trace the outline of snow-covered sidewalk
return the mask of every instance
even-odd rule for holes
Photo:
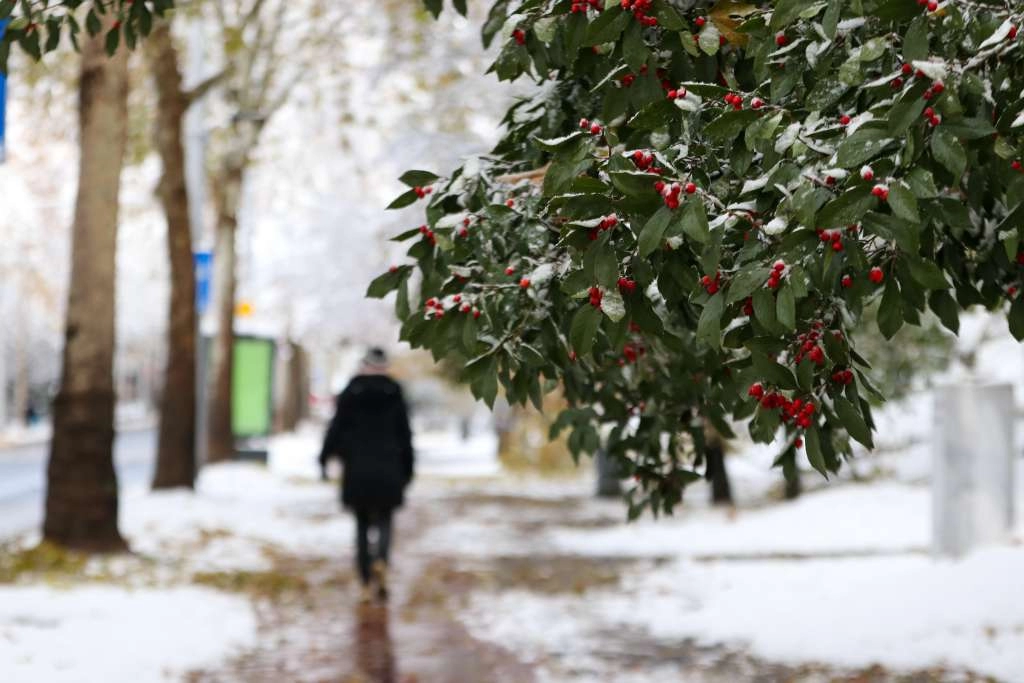
[[[435,435],[420,440],[421,464],[408,508],[399,514],[390,610],[357,607],[351,552],[352,522],[338,511],[335,487],[316,481],[316,430],[275,439],[268,467],[236,464],[205,468],[196,493],[129,491],[122,501],[122,528],[137,555],[90,560],[38,557],[15,573],[0,551],[0,680],[23,683],[105,680],[114,683],[361,680],[431,681],[601,682],[790,680],[807,682],[853,676],[862,681],[885,681],[902,674],[940,681],[978,675],[1009,682],[1024,681],[1024,594],[1017,585],[1024,572],[1024,526],[1003,546],[979,550],[957,561],[929,557],[929,492],[914,476],[909,481],[835,482],[786,504],[770,498],[779,475],[767,471],[758,452],[732,455],[729,464],[744,503],[734,512],[709,508],[701,486],[687,493],[687,507],[671,518],[626,523],[622,502],[593,499],[590,478],[544,480],[500,474],[488,439],[465,442]]]

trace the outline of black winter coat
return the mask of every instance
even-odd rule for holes
[[[343,465],[341,492],[342,503],[349,508],[396,508],[404,503],[404,489],[413,479],[414,459],[408,414],[400,385],[385,375],[357,375],[338,397],[336,412],[327,432],[320,458],[321,467],[332,457],[339,457]]]

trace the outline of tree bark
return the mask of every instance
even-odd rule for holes
[[[716,430],[707,422],[705,428],[705,444],[706,478],[711,481],[712,491],[712,503],[718,505],[733,505],[731,487],[725,462],[725,452],[723,440]]]
[[[280,397],[277,407],[276,432],[287,432],[294,431],[305,416],[308,393],[307,377],[308,371],[304,351],[301,346],[293,341],[287,342],[288,352],[281,375],[282,384]]]
[[[127,140],[128,50],[121,49],[113,58],[105,54],[102,32],[82,44],[79,125],[81,151],[78,186],[72,234],[72,254],[61,383],[53,408],[54,430],[48,466],[48,480],[43,538],[67,547],[89,551],[119,551],[127,547],[118,530],[118,484],[113,459],[115,397],[113,375],[113,359],[115,344],[115,271],[120,177]]]
[[[196,474],[196,341],[197,315],[195,307],[195,285],[189,199],[186,189],[185,158],[183,139],[184,119],[190,104],[190,98],[183,90],[178,53],[173,41],[169,21],[156,25],[147,41],[148,56],[157,91],[158,103],[156,118],[155,141],[164,168],[157,189],[166,218],[171,287],[168,328],[168,347],[163,390],[160,400],[160,423],[156,467],[151,488],[158,489],[194,486]]]
[[[209,462],[219,462],[234,459],[235,447],[232,423],[232,382],[234,327],[236,284],[236,247],[237,215],[242,185],[244,164],[234,162],[229,158],[214,188],[217,216],[217,228],[215,250],[215,304],[217,319],[217,332],[212,349],[207,430],[208,436],[207,458]]]

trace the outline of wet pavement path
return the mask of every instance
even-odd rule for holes
[[[551,651],[541,657],[473,637],[464,624],[466,610],[504,591],[528,591],[532,594],[585,601],[589,590],[615,590],[623,575],[663,560],[565,555],[544,546],[539,532],[545,525],[598,527],[623,521],[616,506],[581,506],[579,497],[538,499],[476,492],[466,489],[416,498],[398,515],[389,603],[360,605],[350,554],[315,557],[275,556],[275,587],[254,597],[260,623],[259,645],[213,670],[192,672],[187,683],[542,683],[551,681],[751,683],[795,682],[913,683],[989,680],[963,673],[932,670],[897,675],[877,667],[858,671],[840,671],[817,663],[797,666],[767,662],[738,651],[686,641],[666,642],[638,630],[595,623],[584,653]],[[542,632],[555,624],[537,623],[531,626]],[[351,539],[338,539],[346,551]]]

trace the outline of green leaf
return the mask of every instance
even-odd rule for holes
[[[878,318],[878,328],[886,339],[891,339],[902,326],[904,322],[903,303],[894,279],[890,277],[887,282],[879,307]]]
[[[411,266],[401,266],[395,270],[384,273],[373,280],[369,285],[366,296],[370,298],[382,298],[395,289],[408,277],[411,272]]]
[[[619,265],[616,253],[606,240],[599,245],[594,244],[597,251],[594,264],[594,274],[597,282],[609,288],[615,285],[619,275]]]
[[[887,131],[875,128],[861,128],[843,140],[838,146],[836,154],[837,165],[842,168],[850,168],[861,165],[882,153],[894,140]]]
[[[841,396],[837,395],[834,399],[834,405],[837,414],[844,427],[849,434],[853,438],[869,449],[873,448],[873,441],[871,431],[858,410],[853,404]]]
[[[847,191],[824,206],[818,215],[818,225],[824,229],[843,227],[858,222],[872,208],[877,205],[877,200],[871,193],[871,189],[866,186],[859,186]]]
[[[120,27],[116,27],[109,30],[106,36],[105,43],[105,49],[108,56],[113,56],[116,52],[120,43]]]
[[[1024,300],[1019,296],[1013,300],[1009,311],[1008,318],[1009,329],[1011,333],[1017,341],[1024,341]]]
[[[638,255],[643,258],[649,255],[659,247],[666,230],[672,217],[672,211],[667,207],[663,206],[649,219],[640,232],[638,239]]]
[[[921,119],[921,115],[929,102],[921,97],[930,86],[929,82],[919,81],[901,97],[899,101],[891,108],[886,118],[889,134],[895,136],[901,135],[916,122]]]
[[[768,30],[774,33],[782,30],[795,21],[808,4],[805,0],[779,0],[775,4]]]
[[[427,171],[419,170],[411,170],[404,173],[399,179],[402,183],[410,187],[424,186],[429,185],[439,179],[439,176]]]
[[[904,36],[903,43],[903,61],[908,62],[927,59],[929,55],[929,38],[928,23],[923,16],[918,16],[911,24]]]
[[[419,197],[414,190],[409,190],[400,195],[387,206],[386,209],[390,210],[403,208],[416,202]]]
[[[754,292],[753,297],[753,306],[756,319],[765,327],[770,331],[774,331],[778,326],[776,311],[776,301],[770,289],[762,288]]]
[[[959,140],[946,131],[942,125],[933,130],[931,148],[935,159],[951,173],[958,183],[966,168],[967,160],[965,151]]]
[[[725,301],[723,294],[719,292],[711,297],[703,309],[697,327],[697,339],[712,348],[719,349],[721,344],[721,319],[724,311]]]
[[[795,330],[796,325],[795,308],[795,299],[793,290],[788,284],[784,284],[778,289],[777,300],[777,319],[779,323],[789,330]]]
[[[618,322],[624,319],[626,313],[625,304],[617,288],[610,289],[604,293],[601,304],[601,311],[610,319],[614,322]]]
[[[616,6],[602,12],[596,19],[589,24],[584,42],[588,46],[594,46],[610,42],[616,41],[619,37],[632,17],[629,13],[622,11],[620,7]]]
[[[925,259],[920,259],[911,257],[907,259],[910,272],[913,278],[919,283],[928,289],[941,290],[945,290],[950,287],[943,272],[937,264],[933,261]]]
[[[757,377],[761,378],[770,385],[786,390],[794,390],[798,389],[798,384],[791,371],[785,367],[773,361],[763,354],[756,352],[752,352],[751,357],[753,369]]]
[[[681,220],[683,232],[698,243],[705,244],[709,241],[710,237],[709,225],[704,206],[702,201],[696,197],[692,197],[686,204],[683,210]]]
[[[944,326],[955,334],[959,334],[959,313],[960,307],[947,290],[941,289],[932,292],[929,298],[929,305]]]
[[[570,344],[574,351],[581,357],[589,354],[593,346],[602,318],[602,312],[596,307],[586,304],[576,313],[572,321],[570,331]]]
[[[888,203],[894,215],[901,219],[915,223],[920,222],[920,219],[916,197],[906,185],[901,182],[896,182],[890,185],[889,190]]]
[[[736,137],[742,130],[755,121],[761,116],[760,112],[752,109],[746,109],[738,111],[730,110],[722,113],[705,127],[704,134],[710,138],[720,140],[728,140]]]
[[[727,293],[727,306],[739,301],[745,299],[765,283],[770,272],[769,268],[760,267],[762,268],[747,268],[742,270],[734,276],[728,286]]]
[[[804,434],[805,448],[809,463],[814,469],[827,478],[828,474],[823,454],[821,448],[819,430],[816,425],[812,425],[810,428],[806,429]]]

